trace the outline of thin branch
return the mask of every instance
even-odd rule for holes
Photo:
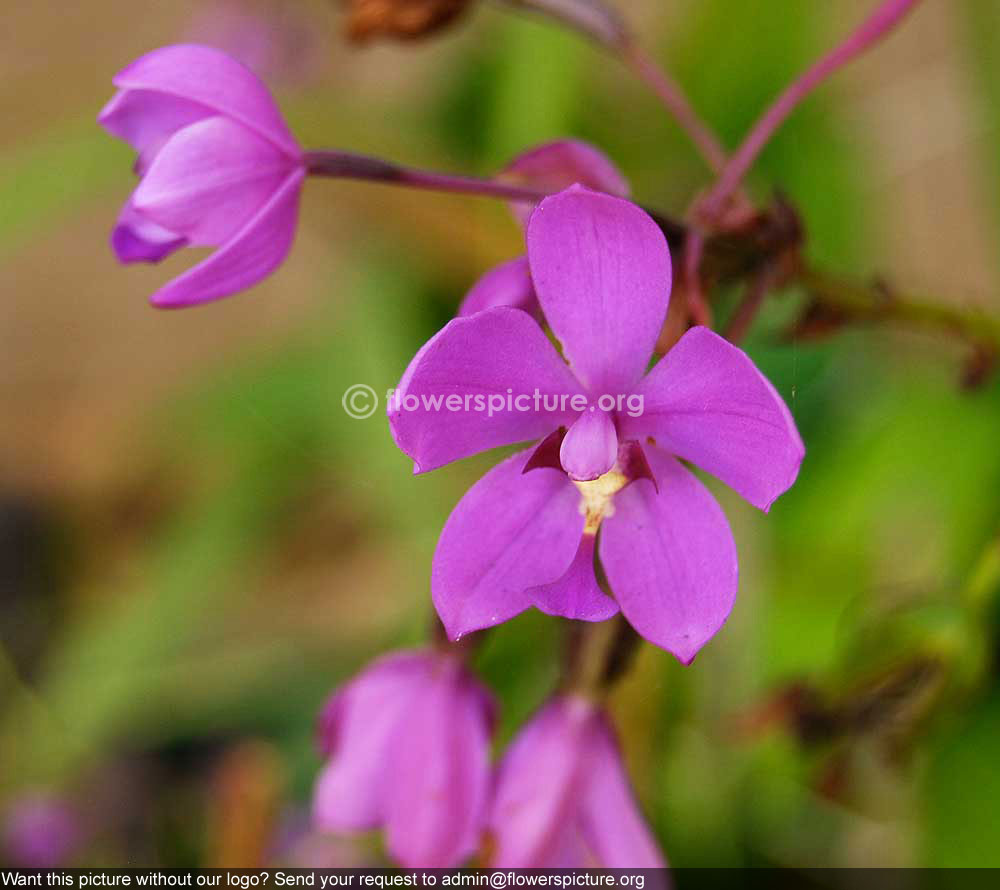
[[[419,189],[495,198],[511,201],[537,202],[548,196],[552,192],[521,187],[492,179],[439,173],[405,166],[371,156],[339,151],[313,151],[305,153],[304,160],[309,174],[328,177],[359,180]]]
[[[714,173],[721,174],[728,159],[725,150],[711,129],[697,113],[676,81],[641,47],[622,16],[614,7],[599,0],[501,0],[505,5],[545,15],[582,34],[619,56],[630,69],[657,97],[687,135]]]
[[[929,298],[899,293],[880,284],[863,285],[806,266],[799,270],[794,279],[808,292],[814,301],[849,321],[885,322],[898,322],[922,328],[946,331],[956,334],[975,346],[986,348],[995,354],[1000,354],[1000,319],[991,316],[981,310],[946,304]]]
[[[701,271],[701,262],[705,244],[703,235],[697,229],[691,229],[688,234],[683,257],[683,282],[689,316],[694,324],[712,328],[712,313],[702,288]]]
[[[644,640],[620,614],[615,620],[616,625],[610,642],[605,652],[601,672],[598,680],[603,691],[607,692],[625,676],[632,664]]]
[[[709,126],[696,112],[678,83],[637,44],[632,40],[622,47],[624,60],[634,73],[657,96],[698,150],[707,164],[714,173],[721,175],[727,163],[727,153]]]
[[[918,4],[921,0],[884,0],[873,14],[853,33],[785,89],[757,121],[729,161],[718,182],[703,203],[703,211],[710,216],[718,214],[728,198],[734,193],[768,141],[799,103],[821,82],[883,38]]]
[[[729,321],[723,333],[726,338],[731,342],[738,345],[747,335],[753,322],[777,278],[777,272],[773,265],[767,264],[752,278],[748,281],[744,295]]]
[[[612,48],[620,46],[627,38],[628,29],[622,16],[615,8],[597,0],[500,0],[505,5],[519,10],[537,13],[556,20],[568,27],[585,35],[599,44]]]

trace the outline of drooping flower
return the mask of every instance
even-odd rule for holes
[[[689,461],[722,480],[763,511],[795,481],[805,449],[783,400],[746,354],[707,328],[693,327],[647,375],[646,369],[666,313],[671,277],[669,249],[658,227],[640,208],[622,199],[574,187],[541,202],[527,226],[528,260],[542,310],[569,363],[564,362],[534,319],[521,310],[501,306],[452,321],[417,352],[388,407],[392,435],[420,473],[497,446],[542,439],[541,444],[504,460],[469,490],[449,517],[435,551],[431,581],[434,604],[451,638],[502,622],[532,606],[551,614],[591,621],[607,619],[620,610],[642,636],[688,663],[729,617],[737,589],[737,553],[725,516],[707,489],[677,458]],[[599,588],[593,564],[597,550],[614,599]]]
[[[517,735],[501,762],[488,825],[495,850],[493,868],[543,867],[558,868],[604,867],[609,868],[663,868],[667,863],[636,805],[612,729],[605,715],[593,703],[573,695],[552,699]]]
[[[630,187],[624,176],[608,158],[596,148],[579,140],[561,140],[544,144],[521,154],[508,165],[498,178],[541,191],[555,192],[577,183],[593,189],[622,197],[628,197]],[[526,257],[522,255],[493,268],[480,278],[463,299],[457,315],[464,316],[495,306],[510,306],[537,313],[538,304]],[[511,204],[511,210],[521,225],[526,227],[535,205],[520,202]]]
[[[489,695],[454,655],[428,651],[405,651],[380,658],[331,698],[321,717],[321,745],[329,760],[317,782],[314,798],[314,819],[319,830],[349,832],[384,827],[390,856],[406,867],[448,867],[457,865],[478,848],[488,803],[490,738],[494,711]]]
[[[83,831],[78,817],[66,800],[49,792],[35,791],[17,797],[11,802],[4,815],[1,846],[4,858],[12,865],[28,868],[53,868],[65,865],[82,840]]]
[[[306,172],[301,151],[265,86],[251,71],[221,51],[192,43],[155,49],[121,71],[112,81],[119,90],[98,116],[101,125],[136,148],[139,184],[123,208],[110,240],[120,262],[156,262],[184,246],[213,246],[216,252],[153,294],[153,305],[171,309],[212,301],[249,287],[272,273],[285,258],[295,233],[300,188]]]

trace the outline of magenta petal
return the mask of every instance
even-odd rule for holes
[[[159,290],[151,299],[153,304],[162,308],[176,308],[203,303],[224,297],[249,287],[272,273],[286,257],[294,236],[300,187],[305,174],[303,170],[295,170],[260,210],[231,238],[209,257]]]
[[[531,218],[526,235],[531,273],[542,309],[574,371],[593,397],[626,395],[644,373],[666,314],[671,284],[671,261],[666,241],[658,226],[643,210],[626,200],[574,187],[541,202]]]
[[[490,824],[498,848],[493,868],[577,868],[596,866],[615,868],[660,868],[666,864],[635,804],[607,718],[588,701],[574,697],[553,698],[518,734],[500,764]]]
[[[111,99],[98,116],[98,122],[114,135],[129,143],[139,155],[137,171],[140,175],[144,173],[163,144],[179,129],[216,114],[215,110],[182,97],[145,90],[121,90]]]
[[[674,654],[684,664],[690,663],[703,645],[721,628],[731,611],[737,590],[738,573],[736,549],[729,527],[721,508],[706,488],[671,456],[652,446],[646,449],[647,458],[659,485],[659,492],[643,481],[629,486],[615,495],[615,514],[604,520],[601,528],[600,559],[616,599],[627,620],[644,638]]]
[[[566,857],[583,851],[579,835],[579,805],[583,795],[586,738],[592,727],[593,712],[590,705],[578,699],[553,699],[517,735],[499,766],[489,826],[497,844],[492,868],[558,867],[583,866],[583,862],[569,862]]]
[[[129,263],[141,261],[156,263],[187,243],[186,238],[168,230],[137,213],[129,199],[122,209],[111,236],[111,245],[119,261],[123,263]]]
[[[486,309],[502,306],[517,308],[534,315],[538,313],[538,305],[530,275],[527,258],[522,256],[499,265],[487,272],[473,287],[462,301],[457,314],[461,316],[467,316]]]
[[[271,143],[240,124],[222,117],[210,117],[182,129],[169,139],[157,154],[133,195],[133,204],[138,212],[171,231],[184,235],[193,246],[214,246],[224,243],[271,198],[295,166]]]
[[[519,310],[503,307],[452,320],[417,353],[401,381],[388,412],[392,434],[399,448],[415,461],[415,472],[426,472],[457,459],[495,447],[540,438],[577,416],[568,406],[572,396],[583,397],[579,385],[532,317]],[[535,399],[536,392],[562,402],[550,401],[553,411]]]
[[[721,479],[762,511],[795,482],[804,453],[804,446],[786,404],[745,353],[705,327],[696,327],[688,331],[635,390],[644,397],[641,417],[619,417],[622,436],[653,437],[660,448],[685,459]]]
[[[320,775],[314,797],[314,817],[318,828],[337,831],[363,830],[379,825],[384,817],[384,788],[391,787],[391,779],[385,767],[395,735],[402,725],[415,693],[425,684],[432,665],[425,653],[407,652],[380,658],[335,695],[325,708],[322,727],[324,748],[331,752],[331,759]]]
[[[531,588],[527,591],[536,608],[548,614],[579,620],[595,622],[606,620],[619,612],[618,605],[600,589],[596,579],[594,567],[595,535],[584,533],[572,563],[562,577],[552,583]]]
[[[531,454],[525,450],[505,460],[489,472],[466,493],[447,521],[439,539],[432,566],[431,585],[434,604],[451,639],[456,639],[469,632],[504,622],[533,604],[526,589],[561,578],[572,561],[581,536],[584,520],[579,511],[580,494],[561,472],[542,468],[523,475],[522,471]]]
[[[626,198],[630,191],[628,182],[620,171],[602,152],[585,142],[577,140],[560,140],[541,145],[520,155],[509,164],[501,176],[506,179],[513,179],[526,186],[542,191],[554,192],[578,183],[596,191],[604,192]],[[534,208],[533,203],[511,203],[511,209],[525,227]]]
[[[619,749],[611,729],[603,717],[598,717],[595,721],[591,744],[591,755],[588,761],[588,777],[582,810],[582,834],[602,867],[623,869],[664,868],[667,864],[659,847],[636,804],[627,775],[624,770]]]
[[[207,107],[216,113],[236,120],[268,139],[293,159],[298,159],[301,153],[278,108],[265,86],[248,68],[217,49],[193,44],[178,44],[157,49],[141,57],[117,74],[113,81],[120,89],[152,91],[184,99]]]
[[[409,707],[407,721],[396,741],[394,772],[397,777],[387,801],[387,848],[394,859],[407,868],[456,867],[477,849],[484,822],[490,782],[490,702],[478,685],[455,660],[441,659],[430,687]]]
[[[560,448],[560,463],[570,478],[576,481],[592,481],[608,472],[614,466],[618,452],[618,439],[614,423],[608,413],[592,407],[584,411],[568,430]]]

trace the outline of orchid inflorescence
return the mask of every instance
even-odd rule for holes
[[[592,0],[511,1],[511,5],[552,15],[615,51],[660,96],[720,179],[694,203],[684,224],[630,202],[628,180],[598,149],[576,140],[557,141],[524,152],[493,180],[433,173],[343,151],[302,151],[262,82],[222,51],[199,45],[173,45],[146,54],[114,77],[118,92],[100,114],[100,123],[136,149],[138,185],[122,210],[110,241],[121,262],[156,262],[184,246],[212,246],[216,251],[151,296],[159,308],[193,306],[232,295],[271,275],[287,256],[295,235],[300,191],[309,175],[353,179],[506,199],[525,231],[526,253],[486,273],[461,302],[456,317],[422,347],[406,368],[387,414],[392,437],[420,474],[497,446],[533,443],[496,465],[463,496],[442,530],[430,570],[433,602],[446,635],[426,648],[383,656],[332,696],[322,713],[319,741],[327,762],[317,782],[313,814],[320,829],[349,832],[383,827],[390,856],[406,866],[453,866],[477,855],[490,866],[660,867],[666,860],[638,811],[602,698],[609,684],[565,683],[515,737],[496,769],[490,764],[496,705],[468,666],[468,636],[530,609],[590,624],[618,618],[625,639],[643,638],[688,664],[725,623],[737,595],[737,549],[722,509],[686,462],[716,477],[764,512],[795,482],[805,451],[790,411],[774,387],[736,344],[765,295],[795,268],[798,227],[750,264],[748,300],[723,336],[715,332],[702,287],[714,237],[739,239],[774,210],[758,211],[740,191],[741,181],[770,134],[817,82],[886,34],[916,0],[889,0],[839,47],[782,94],[730,159],[669,77],[644,55],[617,15]],[[358,40],[383,32],[412,38],[452,21],[471,3],[384,0],[355,4],[351,27]],[[670,336],[666,314],[675,282],[690,325]],[[502,396],[505,407],[486,415],[468,408],[471,398]],[[433,399],[458,396],[466,410],[432,411]],[[531,396],[535,410],[514,410],[517,399]]]

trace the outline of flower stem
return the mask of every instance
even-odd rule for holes
[[[403,166],[375,157],[340,151],[316,151],[305,153],[304,159],[307,170],[311,175],[367,181],[418,189],[494,198],[510,201],[538,202],[552,192],[521,187],[491,179],[439,173]]]
[[[604,663],[599,680],[602,690],[607,692],[623,678],[632,664],[642,642],[642,638],[620,614],[615,620],[616,624],[613,635],[604,656]]]
[[[631,33],[624,19],[616,9],[598,0],[501,0],[505,5],[545,15],[590,38],[621,58],[632,71],[659,99],[691,140],[713,172],[720,175],[728,159],[726,153],[711,129],[699,116],[676,81],[643,50]]]
[[[535,203],[561,190],[543,190],[528,188],[494,179],[447,174],[399,165],[376,157],[340,151],[313,151],[304,153],[304,163],[309,174],[324,177],[359,180],[424,190],[492,198],[508,201]],[[681,223],[654,209],[639,205],[659,226],[672,245],[680,243],[684,236],[684,228]]]
[[[660,100],[690,139],[714,173],[721,175],[727,164],[727,153],[711,129],[697,113],[676,81],[637,44],[630,40],[623,45],[622,51],[625,62],[635,74]]]
[[[552,18],[590,38],[599,44],[611,47],[619,46],[626,39],[627,29],[621,14],[615,9],[597,0],[500,0],[505,5],[520,10],[537,13]]]
[[[693,324],[711,328],[713,324],[713,317],[702,287],[701,276],[701,262],[704,250],[704,237],[700,231],[691,229],[686,240],[683,263],[683,274],[684,290],[687,301],[688,314]]]
[[[774,285],[776,276],[774,268],[771,264],[766,264],[763,269],[748,281],[743,297],[726,326],[723,334],[733,345],[738,345],[747,335],[768,293]]]
[[[718,214],[726,201],[736,190],[766,144],[799,103],[817,86],[829,76],[886,36],[902,18],[918,4],[921,0],[884,0],[870,17],[840,44],[818,61],[783,91],[758,120],[726,165],[717,183],[704,202],[703,209],[709,215]]]

